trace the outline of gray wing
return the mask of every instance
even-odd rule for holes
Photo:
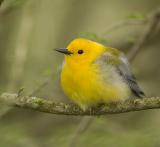
[[[144,92],[141,90],[136,81],[136,79],[132,73],[131,72],[128,60],[127,59],[123,53],[117,54],[110,53],[106,51],[106,52],[97,59],[97,62],[101,62],[101,65],[103,65],[102,69],[103,68],[105,68],[104,65],[105,66],[108,65],[103,63],[113,64],[113,65],[120,75],[128,85],[130,89],[135,96],[140,98],[144,97]]]
[[[134,95],[140,98],[143,98],[145,94],[144,93],[141,89],[137,83],[135,76],[131,73],[131,71],[129,67],[129,63],[127,59],[124,54],[121,54],[119,57],[120,62],[118,66],[117,65],[117,70],[118,70],[120,74],[127,83],[131,90]]]

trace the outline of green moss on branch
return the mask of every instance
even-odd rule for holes
[[[0,96],[0,101],[11,106],[22,108],[29,109],[36,111],[49,113],[61,115],[100,115],[113,114],[129,112],[134,111],[138,111],[150,109],[155,109],[160,108],[160,97],[155,97],[139,99],[131,99],[127,101],[111,104],[107,104],[94,108],[91,109],[84,112],[77,106],[73,104],[70,104],[58,103],[48,100],[41,98],[25,96],[19,96],[16,94],[5,93]]]

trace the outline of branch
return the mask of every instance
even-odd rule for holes
[[[5,0],[0,0],[0,7],[4,1]]]
[[[91,117],[86,116],[82,117],[82,118],[79,123],[75,131],[71,137],[71,138],[67,147],[75,147],[77,143],[77,141],[80,135],[86,131],[89,127],[93,121],[95,117]]]
[[[107,31],[106,29],[102,35],[103,36],[105,36],[114,31],[128,25],[139,25],[148,23],[149,20],[148,19],[136,20],[127,20],[129,19],[120,21],[117,23],[107,28]]]
[[[2,14],[7,14],[11,11],[18,8],[19,6],[23,6],[25,2],[26,3],[28,1],[24,0],[7,0],[9,1],[5,0],[0,0],[0,16],[4,15]]]
[[[129,112],[134,111],[138,111],[150,109],[155,109],[160,108],[160,97],[155,97],[139,99],[133,99],[122,102],[109,104],[105,104],[101,106],[90,109],[86,111],[82,111],[79,107],[73,104],[70,104],[58,103],[40,98],[35,97],[23,96],[18,96],[17,94],[3,93],[0,97],[0,101],[6,103],[11,106],[23,108],[48,113],[63,115],[98,115],[113,114]]]
[[[158,24],[160,21],[160,8],[158,9],[151,15],[150,20],[149,26],[147,26],[137,42],[136,43],[131,49],[131,50],[128,55],[128,59],[133,60],[137,54],[138,52],[144,44],[144,43],[148,41],[149,38],[152,34],[156,28]]]

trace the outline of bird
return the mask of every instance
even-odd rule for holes
[[[55,50],[59,52],[64,54],[64,59],[62,67],[60,76],[60,80],[61,86],[65,94],[71,101],[77,105],[83,110],[85,111],[90,108],[98,106],[99,104],[112,103],[124,101],[128,99],[135,98],[143,98],[145,94],[141,89],[137,83],[135,76],[132,74],[129,62],[127,58],[123,52],[115,48],[109,47],[97,42],[88,39],[82,38],[77,38],[72,40],[66,48],[56,48]]]

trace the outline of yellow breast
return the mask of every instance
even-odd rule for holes
[[[108,79],[108,81],[104,81],[103,77],[104,76],[99,73],[99,70],[97,66],[93,64],[92,66],[84,65],[82,66],[72,65],[77,63],[65,63],[62,70],[61,75],[61,84],[63,89],[67,96],[77,104],[83,109],[85,109],[91,106],[93,106],[99,103],[104,103],[121,100],[128,98],[129,94],[129,90],[127,85],[118,77],[115,79],[116,83],[113,81],[114,84],[111,84],[111,80],[115,80],[113,79]],[[108,78],[110,77],[110,74],[115,74],[113,73],[106,73],[104,74],[108,74]]]

